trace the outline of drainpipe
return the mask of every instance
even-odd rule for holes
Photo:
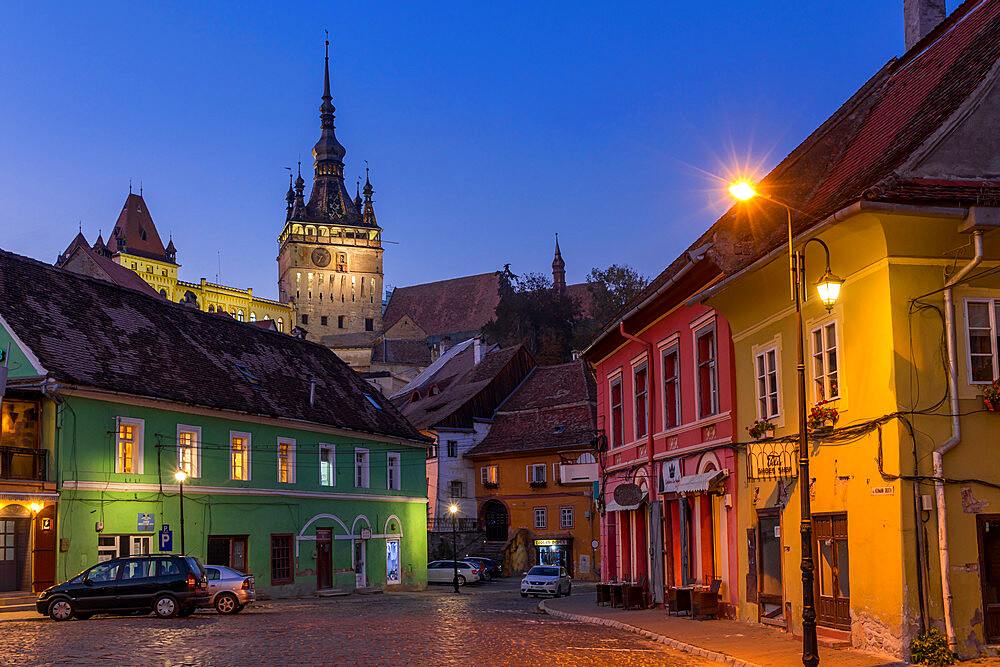
[[[947,519],[944,480],[943,456],[961,441],[961,426],[959,412],[956,329],[954,310],[953,287],[968,275],[983,261],[984,253],[982,231],[974,229],[973,234],[974,256],[971,261],[953,276],[945,285],[944,297],[945,322],[947,331],[948,383],[952,428],[952,437],[934,451],[932,455],[938,529],[938,542],[944,616],[949,648],[954,651],[957,644],[953,616],[953,596],[950,583],[950,560],[947,536]]]

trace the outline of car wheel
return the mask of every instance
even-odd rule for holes
[[[466,578],[462,575],[458,575],[457,580],[459,586],[463,586],[466,585]]]
[[[164,619],[176,616],[179,610],[178,604],[175,598],[169,595],[161,595],[154,600],[153,609],[154,613],[159,617]]]
[[[216,598],[215,607],[219,614],[228,615],[237,613],[237,607],[239,606],[237,597],[230,593],[222,593]]]
[[[59,622],[68,620],[72,617],[74,612],[72,604],[68,599],[62,598],[58,598],[49,603],[48,614],[52,620]]]

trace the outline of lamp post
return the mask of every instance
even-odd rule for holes
[[[453,577],[454,591],[456,594],[460,594],[458,575],[457,554],[457,520],[458,506],[454,503],[449,506],[448,510],[451,515],[453,523]]]
[[[819,662],[814,595],[814,569],[812,546],[809,457],[807,430],[806,389],[804,357],[804,332],[801,308],[802,295],[805,283],[805,247],[814,241],[820,244],[826,252],[826,270],[816,286],[821,301],[829,313],[838,297],[844,280],[831,273],[829,248],[822,240],[815,238],[808,239],[799,251],[795,251],[793,245],[792,212],[789,206],[755,190],[749,183],[742,181],[732,185],[728,190],[735,198],[745,201],[755,196],[760,196],[784,208],[787,214],[787,224],[791,291],[796,310],[799,447],[800,513],[801,557],[803,613],[803,641],[802,662],[807,667],[816,667]]]
[[[187,473],[183,470],[177,470],[174,475],[175,479],[179,484],[179,498],[180,520],[180,532],[181,552],[182,556],[186,554],[185,541],[184,518],[183,485],[187,477]]]

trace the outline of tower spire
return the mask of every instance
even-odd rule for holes
[[[559,294],[564,293],[566,288],[565,275],[565,263],[562,257],[558,241],[558,232],[555,235],[555,247],[554,258],[552,263],[553,277],[553,288]]]
[[[373,226],[377,226],[374,210],[372,197],[374,190],[370,180],[368,167],[366,164],[366,181],[363,189],[364,195],[364,200],[362,218],[365,223]]]

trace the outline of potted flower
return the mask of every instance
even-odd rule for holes
[[[983,401],[985,406],[988,411],[996,411],[1000,410],[1000,378],[985,387],[983,393]]]
[[[746,427],[747,430],[750,436],[756,440],[767,439],[773,438],[776,426],[767,419],[758,419],[750,426]]]
[[[835,407],[826,405],[823,400],[812,407],[807,420],[807,429],[812,432],[825,432],[830,431],[839,419],[839,413]]]

